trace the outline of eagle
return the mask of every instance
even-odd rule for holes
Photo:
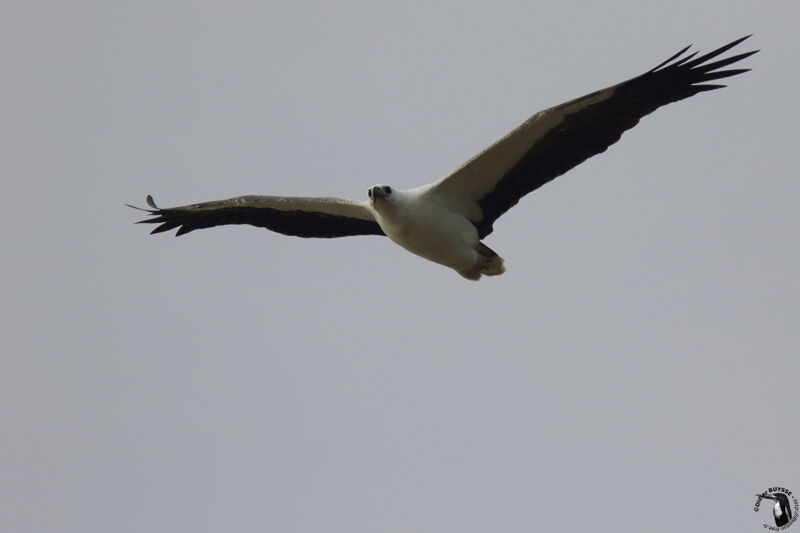
[[[713,81],[748,72],[746,68],[724,69],[758,52],[754,50],[714,60],[746,39],[748,35],[698,57],[686,47],[645,73],[622,82],[536,113],[515,129],[442,179],[413,189],[402,190],[383,184],[371,186],[364,201],[327,197],[299,197],[250,195],[177,207],[159,208],[150,194],[145,198],[150,209],[128,206],[149,213],[150,217],[138,223],[159,224],[151,233],[161,233],[177,228],[176,237],[198,229],[231,224],[248,224],[291,236],[325,238],[365,235],[385,236],[412,253],[454,270],[466,279],[476,280],[505,273],[504,260],[481,241],[492,233],[494,222],[526,195],[614,144],[644,116],[667,104],[688,98],[698,93],[726,87]]]

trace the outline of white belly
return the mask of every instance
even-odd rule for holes
[[[478,242],[478,232],[474,225],[463,216],[446,210],[437,205],[427,205],[422,208],[407,208],[394,211],[381,213],[377,219],[385,234],[395,242],[409,251],[424,258],[460,271],[472,269],[481,256],[476,250]]]

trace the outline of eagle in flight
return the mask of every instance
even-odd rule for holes
[[[685,48],[652,69],[634,78],[539,112],[449,175],[435,182],[407,190],[399,190],[384,184],[370,187],[365,201],[325,197],[294,197],[250,195],[177,207],[159,208],[149,194],[146,200],[150,210],[128,205],[149,213],[151,217],[139,222],[159,224],[151,233],[159,233],[177,228],[176,236],[198,229],[227,224],[248,224],[291,236],[327,238],[361,235],[384,235],[414,254],[453,269],[466,279],[477,280],[483,275],[492,276],[505,272],[502,258],[481,241],[493,232],[493,223],[523,197],[612,145],[644,116],[667,104],[687,98],[701,92],[726,87],[713,81],[740,74],[750,69],[723,69],[754,54],[757,50],[711,61],[751,36],[746,36],[699,57]]]

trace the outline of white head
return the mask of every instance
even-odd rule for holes
[[[376,185],[368,188],[368,195],[370,202],[374,207],[382,201],[390,201],[393,199],[392,196],[395,192],[390,186],[386,185]]]

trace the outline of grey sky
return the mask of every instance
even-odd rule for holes
[[[671,2],[251,2],[11,2],[0,19],[0,55],[4,64],[0,170],[4,177],[0,384],[0,530],[9,532],[276,531],[396,532],[579,531],[758,531],[771,516],[753,512],[754,493],[779,484],[800,493],[800,334],[798,125],[798,2],[691,1]],[[738,49],[763,49],[745,63],[753,72],[729,80],[729,88],[666,107],[645,119],[618,144],[525,199],[497,222],[487,243],[506,259],[507,274],[473,284],[378,237],[325,240],[293,239],[250,227],[216,228],[181,237],[150,236],[125,203],[142,204],[148,192],[164,207],[249,193],[365,197],[369,185],[417,186],[445,175],[536,111],[639,74],[691,42],[705,52],[750,32],[756,35]]]

